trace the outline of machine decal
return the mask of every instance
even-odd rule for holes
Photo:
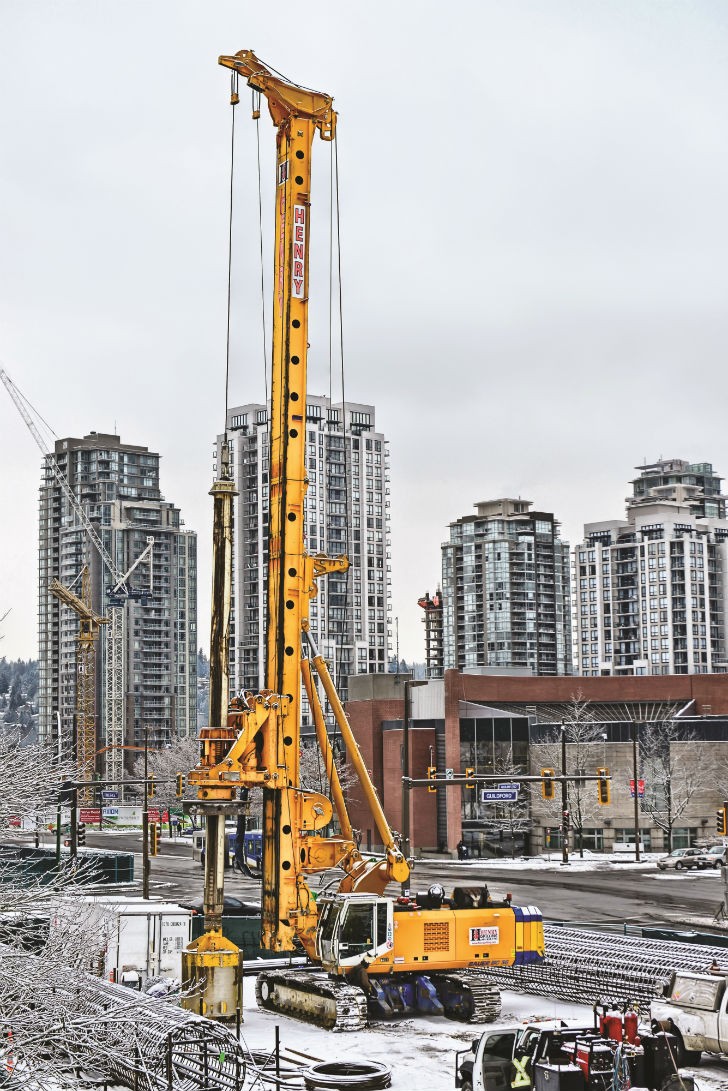
[[[289,172],[289,160],[285,160],[278,163],[278,185],[283,184],[287,180]]]
[[[499,942],[499,926],[486,926],[484,927],[471,927],[469,930],[469,941],[470,945],[497,945]]]
[[[292,294],[294,298],[304,298],[304,274],[306,210],[304,205],[294,205],[294,228],[292,274]]]

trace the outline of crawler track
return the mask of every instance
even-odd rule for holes
[[[470,1023],[487,1023],[495,1021],[501,1015],[501,1000],[500,989],[495,985],[482,973],[465,971],[455,974],[433,976],[433,981],[437,984],[442,982],[462,992],[469,1002],[470,1014],[464,1014],[461,1009],[453,1011],[444,1011],[447,1017],[453,1019],[463,1019]]]
[[[366,996],[362,990],[343,981],[330,979],[322,975],[290,970],[261,971],[256,980],[256,999],[261,1008],[297,1018],[334,1031],[350,1031],[362,1029],[368,1025]]]

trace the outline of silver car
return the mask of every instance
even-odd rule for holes
[[[669,855],[660,858],[657,862],[657,866],[660,870],[673,869],[677,870],[690,869],[702,869],[710,865],[703,850],[694,848],[681,848],[673,850]]]
[[[708,867],[716,868],[727,863],[728,859],[726,846],[722,844],[715,844],[708,847],[705,851],[705,866]]]

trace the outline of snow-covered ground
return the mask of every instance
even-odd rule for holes
[[[443,1091],[454,1089],[455,1051],[466,1049],[480,1032],[478,1027],[432,1018],[408,1018],[390,1023],[378,1023],[360,1032],[337,1034],[306,1025],[295,1020],[259,1010],[255,1005],[253,978],[245,980],[245,1015],[241,1035],[249,1049],[271,1051],[274,1045],[275,1025],[279,1026],[281,1051],[294,1050],[307,1055],[311,1060],[342,1061],[375,1061],[387,1065],[392,1071],[392,1088],[396,1091]],[[591,1008],[518,993],[503,992],[502,1021],[507,1022],[553,1017],[593,1024],[594,1013]],[[701,1091],[728,1091],[728,1059],[706,1056],[700,1067],[681,1070],[695,1077]]]
[[[418,862],[436,864],[441,867],[467,867],[479,870],[497,869],[532,870],[560,870],[563,866],[561,852],[554,852],[533,857],[469,859],[465,861],[453,860],[438,856],[430,858],[424,855],[415,862],[415,870]],[[578,852],[569,852],[569,868],[576,871],[635,870],[656,871],[656,861],[666,855],[665,853],[642,853],[640,861],[636,862],[632,853],[620,853],[609,855],[585,850],[582,858]],[[720,876],[720,869],[700,870],[700,875],[713,875]]]
[[[333,1033],[278,1015],[258,1009],[255,1003],[253,978],[246,978],[244,985],[245,1015],[241,1035],[249,1048],[257,1050],[274,1048],[275,1024],[279,1024],[281,1048],[296,1050],[311,1057],[312,1061],[376,1061],[387,1065],[392,1071],[392,1087],[401,1091],[441,1091],[454,1088],[455,1056],[457,1050],[468,1049],[480,1028],[440,1018],[412,1017],[389,1023],[379,1022],[361,1031],[349,1033]],[[594,1017],[591,1009],[513,993],[503,993],[502,1021],[523,1020],[535,1015],[590,1020]]]

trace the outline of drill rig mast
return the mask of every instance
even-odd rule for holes
[[[325,142],[335,138],[336,119],[331,96],[298,87],[273,74],[248,50],[219,60],[266,97],[277,134],[270,460],[270,486],[266,689],[234,699],[222,725],[222,689],[219,719],[201,731],[201,761],[188,777],[188,785],[198,793],[194,807],[206,815],[235,811],[239,789],[263,788],[262,947],[272,951],[293,951],[297,942],[334,977],[333,984],[320,976],[270,971],[258,976],[257,996],[262,1005],[341,1029],[357,1029],[366,1019],[367,989],[353,984],[364,965],[378,984],[367,990],[386,1014],[402,1008],[403,985],[423,978],[421,961],[446,974],[436,987],[427,975],[424,987],[433,1011],[466,1018],[494,1017],[497,1011],[492,987],[451,974],[482,956],[472,945],[485,942],[484,911],[475,905],[443,906],[444,892],[428,906],[407,903],[408,914],[394,913],[394,903],[383,895],[388,882],[406,883],[410,868],[386,819],[323,658],[316,651],[309,630],[309,610],[320,576],[349,567],[346,557],[310,556],[304,548],[304,502],[306,490],[306,371],[308,340],[308,263],[310,228],[311,151],[316,131]],[[314,673],[324,688],[384,846],[383,858],[362,859],[353,833],[333,761]],[[509,903],[502,903],[488,943],[498,945],[499,962],[541,957],[543,947],[540,915],[527,929],[518,924]],[[300,788],[301,684],[309,700],[333,798]],[[220,947],[219,918],[222,908],[222,866],[206,853],[205,910],[209,949]],[[343,872],[337,893],[315,900],[306,876],[334,868]],[[213,587],[219,589],[219,607],[229,609],[230,572],[217,576],[218,552],[215,544]],[[216,620],[214,604],[210,671],[216,656],[226,662],[227,643],[214,644],[226,624]],[[323,836],[336,808],[341,834]],[[451,936],[442,947],[432,948],[432,936]],[[385,984],[398,975],[402,983]]]

